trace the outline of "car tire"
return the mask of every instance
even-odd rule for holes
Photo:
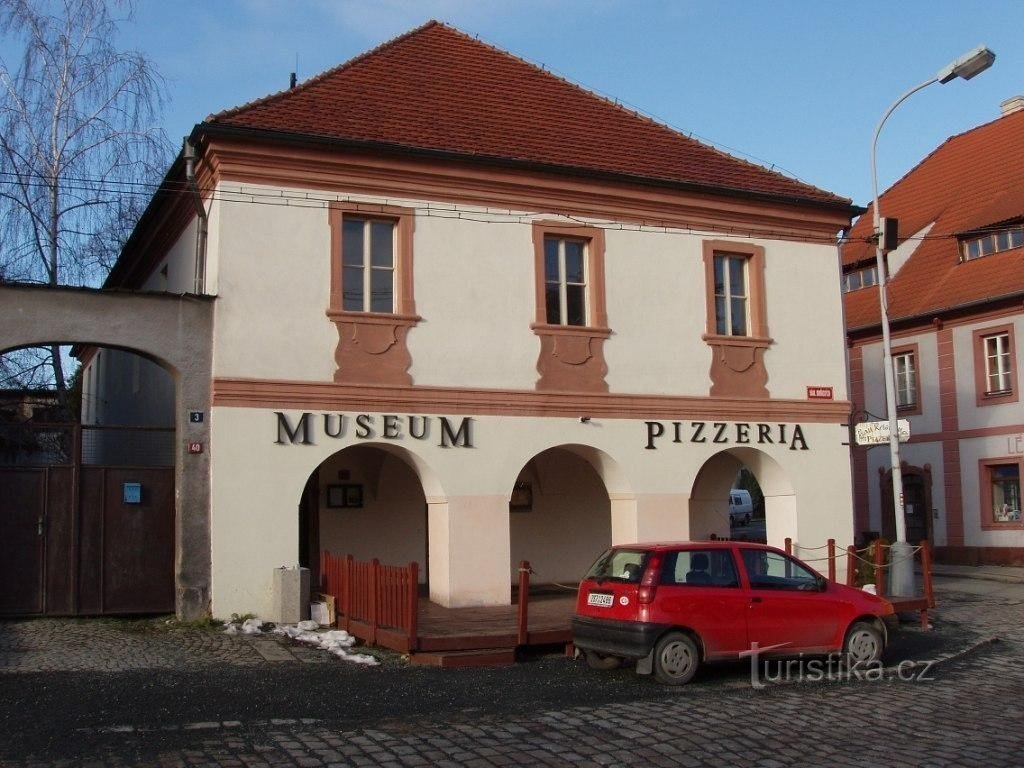
[[[874,625],[867,622],[861,621],[853,624],[847,632],[843,650],[846,661],[851,664],[857,663],[872,664],[880,660],[884,649],[884,638],[882,632]]]
[[[745,526],[749,526],[751,522],[751,518],[749,514],[746,514],[744,518],[743,525]]]
[[[655,679],[662,684],[671,685],[682,685],[688,683],[694,677],[700,664],[700,654],[696,643],[692,637],[682,632],[670,632],[660,639],[654,649],[653,668]]]
[[[611,670],[619,668],[622,665],[623,659],[617,656],[600,654],[594,651],[588,650],[584,652],[587,665],[591,668],[597,670]]]

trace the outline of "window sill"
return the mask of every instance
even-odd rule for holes
[[[995,521],[991,522],[983,522],[980,528],[984,531],[1018,530],[1024,530],[1024,521]]]
[[[389,313],[356,312],[332,309],[328,309],[326,313],[327,317],[336,322],[351,322],[363,324],[392,325],[414,325],[422,319],[420,316]]]
[[[741,336],[710,334],[703,334],[702,340],[711,345],[722,345],[740,347],[757,347],[762,348],[771,345],[774,341],[770,337],[748,336]]]
[[[1016,403],[1018,400],[1017,392],[1012,389],[1010,390],[995,392],[984,392],[978,398],[976,403],[980,406],[986,406],[1007,403]]]
[[[598,327],[533,323],[529,328],[539,335],[559,335],[582,336],[608,338],[611,334],[611,329]]]

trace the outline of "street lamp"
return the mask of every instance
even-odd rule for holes
[[[896,539],[891,548],[891,574],[890,595],[906,596],[914,594],[914,574],[911,548],[906,539],[906,530],[896,406],[896,397],[888,315],[887,276],[885,265],[886,246],[882,232],[877,175],[876,150],[880,132],[887,119],[900,104],[913,94],[934,83],[945,84],[957,78],[969,80],[992,65],[996,55],[985,46],[980,46],[949,64],[928,80],[910,89],[892,104],[882,117],[874,133],[871,150],[873,197],[873,229],[876,242],[876,267],[878,274],[885,393],[889,427],[889,440]]]

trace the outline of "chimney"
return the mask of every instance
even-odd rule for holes
[[[1018,95],[1009,98],[1000,103],[1001,116],[1006,116],[1022,110],[1024,110],[1024,96]]]

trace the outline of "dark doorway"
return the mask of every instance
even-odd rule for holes
[[[932,541],[932,482],[931,467],[927,464],[923,467],[917,467],[904,464],[901,468],[903,481],[906,535],[907,542],[916,545],[925,539]],[[883,508],[883,518],[882,535],[889,541],[894,541],[896,536],[893,503],[891,469],[880,470],[880,486]]]

